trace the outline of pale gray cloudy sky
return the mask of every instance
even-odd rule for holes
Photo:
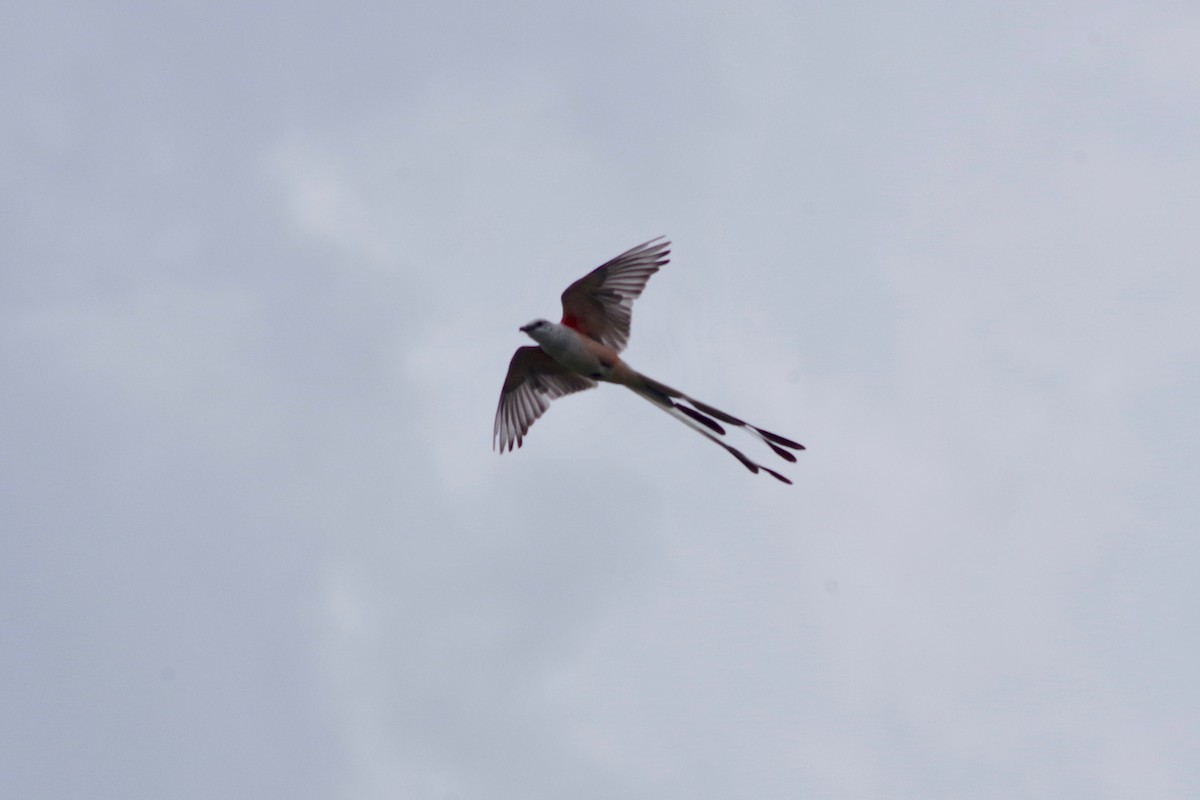
[[[468,3],[8,3],[0,13],[0,614],[0,796],[19,798],[832,798],[1189,798],[1200,795],[1199,479],[1200,251],[1200,12],[1194,3],[632,3]],[[519,324],[556,313],[560,290],[599,262],[660,233],[674,240],[673,256],[636,305],[629,360],[638,369],[808,445],[785,487],[742,466],[628,392],[610,387],[560,400],[512,456],[491,452],[492,413]]]

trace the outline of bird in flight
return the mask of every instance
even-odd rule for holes
[[[775,454],[792,463],[797,460],[792,450],[805,450],[803,445],[750,424],[635,371],[618,356],[629,340],[632,302],[641,294],[649,278],[668,262],[670,242],[658,237],[615,257],[570,285],[561,296],[563,316],[559,323],[538,319],[519,328],[539,345],[518,347],[511,360],[500,396],[494,427],[493,448],[498,441],[500,453],[521,447],[528,430],[556,398],[595,387],[599,381],[623,385],[728,451],[753,473],[764,472],[785,483],[793,483],[786,476],[755,462],[722,439],[726,433],[724,425],[741,428],[767,445]]]

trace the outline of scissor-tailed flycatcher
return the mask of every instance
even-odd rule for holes
[[[731,453],[752,472],[764,471],[786,484],[793,482],[776,471],[756,463],[722,439],[726,432],[720,423],[745,429],[790,463],[797,460],[791,450],[806,449],[800,444],[752,425],[632,370],[618,355],[629,338],[632,302],[641,294],[650,276],[668,262],[670,242],[657,238],[617,256],[569,286],[562,295],[563,318],[560,324],[539,319],[519,328],[541,346],[518,347],[511,361],[501,392],[495,421],[493,447],[498,440],[501,453],[521,446],[530,426],[548,409],[552,399],[595,387],[598,380],[624,385]]]

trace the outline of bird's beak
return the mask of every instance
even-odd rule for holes
[[[529,329],[528,325],[524,326],[520,326],[518,330],[521,332],[523,332],[527,333]]]

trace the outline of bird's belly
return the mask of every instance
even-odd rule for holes
[[[548,346],[542,343],[542,349],[557,362],[572,372],[598,379],[603,379],[612,371],[612,365],[604,363],[584,346]]]

